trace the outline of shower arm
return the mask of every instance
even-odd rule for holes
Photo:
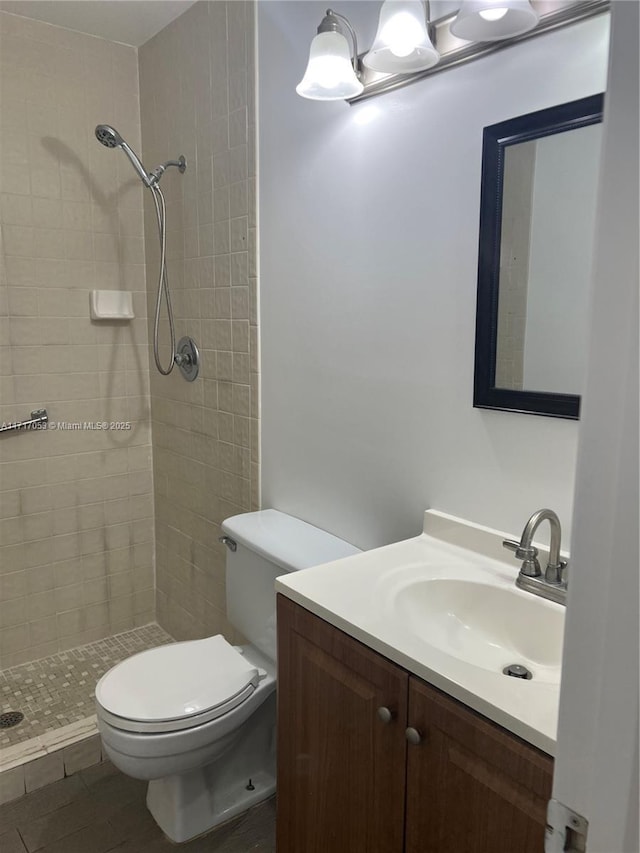
[[[149,186],[159,183],[162,176],[168,167],[176,167],[182,173],[184,173],[186,169],[186,158],[181,154],[177,160],[169,160],[152,170],[149,176]]]

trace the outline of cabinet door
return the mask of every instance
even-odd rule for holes
[[[406,853],[542,853],[544,846],[546,804],[551,794],[553,759],[412,676],[409,691],[409,726],[416,728],[422,735],[421,743],[408,747]]]
[[[403,834],[406,748],[405,736],[408,677],[407,673],[284,597],[278,595],[278,774],[277,853],[403,853]],[[388,707],[394,715],[386,724],[377,714],[380,707]]]

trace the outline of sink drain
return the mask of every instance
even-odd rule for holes
[[[0,728],[10,728],[19,724],[24,718],[24,714],[18,711],[9,711],[0,714]]]
[[[502,673],[511,677],[529,680],[532,679],[532,673],[525,666],[518,664],[512,664],[505,667]]]

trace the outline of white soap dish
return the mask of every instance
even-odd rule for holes
[[[92,320],[129,320],[134,318],[134,314],[132,300],[132,293],[127,291],[117,290],[94,290],[89,293],[90,299],[90,315]]]

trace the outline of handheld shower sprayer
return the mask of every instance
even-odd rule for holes
[[[122,149],[130,161],[134,169],[146,187],[151,188],[158,183],[168,167],[176,167],[183,174],[186,169],[186,160],[182,155],[176,160],[168,160],[148,173],[138,157],[116,129],[106,124],[101,124],[95,127],[95,135],[98,141],[106,147],[112,149],[118,147]]]
[[[183,174],[186,169],[186,160],[182,155],[176,160],[169,160],[148,173],[135,153],[118,132],[112,126],[101,124],[95,127],[96,138],[104,146],[111,149],[118,147],[122,149],[145,186],[151,190],[155,207],[160,241],[160,268],[155,309],[153,349],[157,369],[163,375],[169,375],[176,363],[185,379],[192,381],[197,377],[199,370],[199,354],[197,346],[191,337],[186,336],[180,339],[176,349],[174,321],[168,282],[166,263],[166,206],[164,196],[159,185],[162,176],[168,167],[175,167]],[[167,308],[171,353],[171,362],[167,368],[162,367],[159,354],[159,325],[161,302],[163,293]]]
[[[115,129],[108,125],[98,125],[95,129],[95,133],[96,137],[101,144],[108,148],[114,148],[118,147],[122,149],[129,159],[134,169],[146,187],[151,187],[151,181],[150,176],[146,171],[138,157],[122,137]]]

